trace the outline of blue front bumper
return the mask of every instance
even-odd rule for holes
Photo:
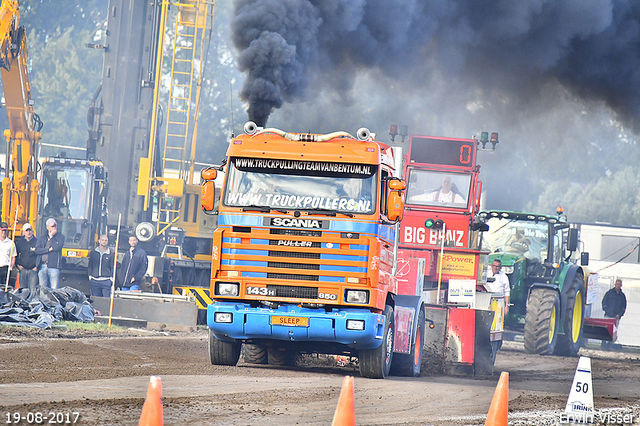
[[[327,312],[323,309],[302,308],[296,305],[283,305],[277,308],[253,308],[249,304],[228,302],[215,302],[207,308],[207,325],[218,338],[247,339],[268,339],[286,341],[315,342],[332,342],[346,345],[354,349],[373,349],[381,346],[384,329],[384,315],[376,314],[364,309],[337,309]],[[308,327],[298,326],[272,325],[270,319],[274,316],[308,318]],[[364,320],[364,330],[347,330],[347,320]],[[232,313],[231,322],[223,323],[215,321],[215,313]]]

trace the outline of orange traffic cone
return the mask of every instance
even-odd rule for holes
[[[355,426],[354,391],[354,378],[351,376],[346,376],[344,379],[339,399],[333,419],[332,426]]]
[[[144,403],[138,426],[163,426],[163,409],[161,399],[162,393],[161,378],[157,376],[151,376],[146,399]]]
[[[509,391],[508,388],[509,372],[502,372],[493,397],[485,423],[485,426],[508,426],[508,395]]]
[[[14,290],[18,290],[20,287],[20,274],[18,271],[18,275],[17,273],[16,278],[14,286]]]

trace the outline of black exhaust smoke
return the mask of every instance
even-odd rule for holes
[[[322,22],[317,9],[311,2],[296,0],[236,0],[235,5],[236,15],[232,24],[232,40],[239,53],[236,59],[239,69],[247,74],[240,96],[249,104],[248,112],[250,120],[263,127],[274,108],[280,108],[284,101],[293,101],[302,97],[310,74],[309,66],[317,62],[318,49],[318,30]]]
[[[372,68],[419,87],[435,72],[450,77],[452,84],[463,84],[488,90],[497,89],[514,97],[524,97],[546,82],[559,82],[580,97],[604,100],[625,124],[640,131],[640,102],[640,2],[632,0],[526,0],[514,1],[432,0],[234,0],[235,16],[232,23],[232,39],[238,52],[237,63],[246,76],[240,97],[248,103],[249,119],[264,127],[270,114],[285,102],[302,101],[311,81],[319,81],[337,90],[350,89],[356,73]]]

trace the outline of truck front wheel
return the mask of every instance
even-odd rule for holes
[[[231,342],[220,340],[216,337],[210,328],[208,334],[208,340],[209,358],[212,365],[228,365],[235,366],[239,360],[241,348],[241,341],[235,341]]]
[[[390,306],[386,306],[384,312],[385,319],[383,336],[381,345],[377,348],[368,350],[359,350],[359,367],[361,375],[368,378],[386,378],[389,373],[393,356],[394,334],[395,329],[394,322],[393,308]]]
[[[524,336],[525,352],[543,355],[552,355],[557,344],[560,315],[560,301],[558,292],[552,289],[542,288],[534,288],[531,292],[528,299],[525,319]]]

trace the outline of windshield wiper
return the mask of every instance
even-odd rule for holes
[[[339,212],[337,212],[351,218],[355,217],[354,216],[354,214],[353,213]]]
[[[283,209],[274,208],[267,206],[250,205],[242,207],[242,211],[257,211],[263,213],[268,213],[273,210],[283,214],[287,214],[289,210]],[[296,211],[305,211],[313,213],[320,214],[332,217],[336,217],[338,213],[344,215],[348,217],[354,217],[353,213],[343,212],[338,212],[330,210],[320,209],[296,209]]]
[[[242,207],[242,211],[258,211],[264,213],[268,213],[272,210],[285,214],[287,213],[287,210],[278,209],[269,207],[267,206],[250,205]]]
[[[333,217],[337,216],[338,213],[350,217],[354,217],[353,213],[337,212],[332,210],[320,209],[296,209],[299,211],[306,211],[309,213],[323,214],[324,215]]]
[[[321,209],[306,208],[302,208],[300,209],[296,209],[296,211],[305,211],[309,213],[314,213],[334,217],[336,216],[336,212],[331,210]]]
[[[502,229],[506,226],[515,221],[517,219],[513,218],[508,221],[508,222],[504,224],[499,228],[491,233],[491,234],[495,234],[496,233]]]

